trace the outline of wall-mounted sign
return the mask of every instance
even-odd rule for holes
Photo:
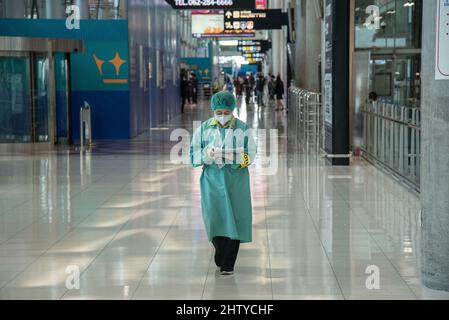
[[[175,9],[185,10],[204,9],[256,9],[256,1],[261,2],[256,0],[166,0],[167,3],[171,5]],[[260,7],[263,3],[259,4]]]
[[[273,9],[271,10],[226,10],[224,14],[225,16],[224,21],[226,30],[265,30],[282,29],[282,26],[287,25],[288,21],[288,16],[279,9]]]
[[[449,80],[449,14],[449,0],[439,0],[437,7],[437,27],[436,32],[437,32],[436,55],[436,80]]]

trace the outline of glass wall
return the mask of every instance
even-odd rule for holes
[[[62,19],[66,17],[66,7],[70,5],[79,5],[82,20],[83,19],[127,19],[127,0],[0,0],[0,18],[13,18],[22,19],[26,18],[33,19]]]
[[[355,0],[355,48],[421,48],[422,4],[422,0]]]
[[[402,106],[419,107],[419,103],[421,95],[420,89],[421,85],[420,79],[421,61],[420,55],[413,54],[383,55],[373,55],[370,64],[369,91],[375,92],[380,99],[385,102]]]
[[[30,142],[32,140],[31,119],[32,112],[31,107],[30,74],[30,61],[27,55],[0,53],[0,143]]]
[[[371,56],[368,92],[375,92],[381,101],[404,106],[419,106],[421,81],[421,42],[422,18],[422,0],[355,0],[355,24],[354,28],[355,46],[355,51],[369,51]]]
[[[22,143],[49,142],[49,61],[47,55],[42,53],[32,53],[0,52],[0,143]],[[68,138],[68,101],[66,65],[64,54],[55,57],[55,77],[58,82],[56,86],[57,128],[58,128],[57,137]]]

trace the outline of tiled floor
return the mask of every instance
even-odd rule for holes
[[[201,220],[199,182],[200,171],[183,164],[173,164],[170,160],[170,149],[176,143],[169,140],[172,130],[179,127],[192,131],[192,121],[205,119],[209,112],[200,107],[132,141],[99,142],[92,152],[81,152],[74,148],[41,153],[0,155],[0,299],[449,299],[449,293],[427,290],[420,285],[420,261],[419,200],[388,176],[363,161],[355,161],[351,167],[331,167],[299,147],[286,136],[286,116],[269,110],[243,106],[239,109],[240,117],[255,128],[277,128],[279,132],[279,165],[276,175],[265,175],[261,158],[251,169],[254,215],[254,243],[242,246],[235,276],[225,279],[216,274],[212,259],[213,249],[206,239]],[[366,288],[368,266],[378,266],[380,274],[380,290],[370,290]],[[77,271],[80,276],[80,289],[68,290]],[[261,152],[265,150],[258,135]]]

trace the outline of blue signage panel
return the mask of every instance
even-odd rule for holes
[[[83,91],[95,90],[108,91],[126,91],[129,87],[129,73],[128,42],[85,42],[85,52],[72,54],[72,89]]]
[[[199,83],[211,83],[213,79],[212,78],[212,63],[210,58],[184,58],[180,60],[191,66],[190,67],[190,70],[195,73]]]

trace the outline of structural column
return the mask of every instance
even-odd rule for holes
[[[73,5],[77,5],[79,7],[80,11],[80,18],[83,19],[89,19],[89,5],[88,1],[84,0],[75,0]]]
[[[25,5],[24,1],[7,1],[9,2],[5,5],[5,18],[20,18],[22,19],[26,17],[26,16],[30,13],[25,11]]]
[[[315,92],[319,92],[319,85],[321,75],[319,69],[319,58],[321,50],[321,20],[319,16],[317,16],[318,10],[316,1],[312,0],[297,0],[295,13],[296,17],[296,39],[295,58],[296,62],[295,71],[296,78],[295,81],[297,86],[304,89]]]
[[[286,59],[287,55],[286,38],[285,29],[279,30],[272,30],[272,62],[271,71],[276,76],[280,74],[285,83],[286,77]],[[284,0],[271,0],[270,3],[270,9],[280,9],[284,10]]]
[[[48,19],[61,19],[65,18],[65,10],[66,8],[61,1],[47,0],[45,2],[45,18]]]
[[[325,149],[333,165],[339,165],[346,166],[350,164],[349,157],[349,69],[350,21],[349,17],[350,13],[349,1],[333,0],[325,0],[325,14],[326,32],[325,37],[326,43],[325,48],[325,70],[323,108],[324,112],[325,144]]]
[[[437,11],[440,2],[444,8],[444,1],[438,0],[436,1],[423,1],[422,88],[422,157],[421,180],[422,222],[422,273],[424,285],[433,289],[449,291],[449,147],[449,80],[436,80]],[[447,28],[443,35],[449,32],[448,21],[442,21],[443,28]],[[441,40],[448,41],[449,37]]]

